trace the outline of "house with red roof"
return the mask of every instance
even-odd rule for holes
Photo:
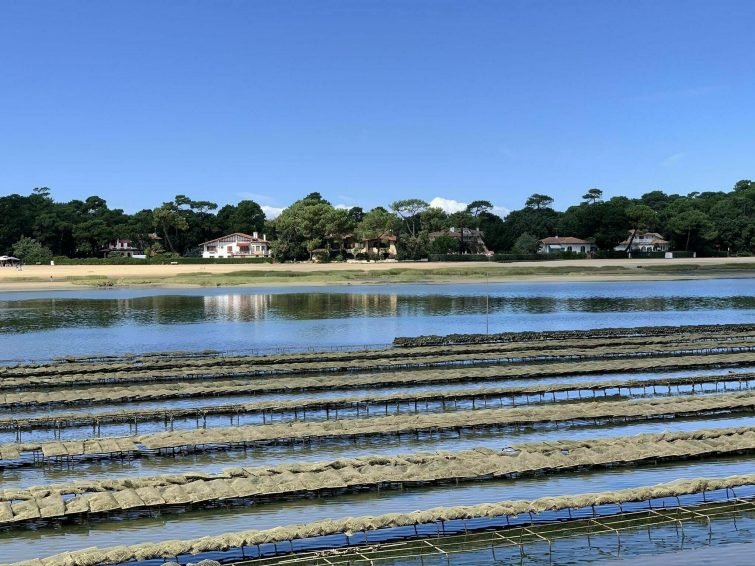
[[[202,257],[207,258],[235,258],[268,257],[270,253],[269,243],[264,234],[260,237],[259,233],[255,232],[251,235],[240,233],[234,233],[199,244],[202,249]]]
[[[598,249],[594,241],[581,239],[574,237],[563,237],[556,236],[549,237],[539,240],[540,246],[539,252],[544,254],[569,252],[576,253],[590,253],[597,252]]]
[[[614,248],[617,251],[642,252],[665,252],[670,250],[670,242],[664,239],[661,234],[654,232],[645,232],[629,230],[627,238]]]

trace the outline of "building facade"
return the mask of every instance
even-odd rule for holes
[[[659,233],[651,232],[642,232],[638,231],[635,235],[634,231],[630,230],[626,239],[614,248],[615,251],[644,252],[665,252],[670,250],[670,242],[664,239]],[[627,249],[631,240],[631,246],[628,251]],[[634,238],[631,237],[634,234]]]
[[[121,239],[120,238],[109,242],[107,247],[100,250],[106,258],[111,255],[116,255],[124,257],[144,257],[144,252],[138,248],[132,245],[132,241],[128,239]]]
[[[574,237],[562,237],[557,236],[545,238],[539,241],[540,245],[539,253],[545,254],[570,252],[575,253],[593,253],[598,251],[596,244],[589,240],[585,240]]]
[[[235,233],[220,237],[200,244],[203,258],[235,258],[270,257],[270,246],[264,234],[260,237],[256,231],[252,235],[241,233]]]

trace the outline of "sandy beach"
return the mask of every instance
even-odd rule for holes
[[[559,260],[544,262],[495,263],[485,262],[327,263],[264,264],[120,265],[29,265],[20,270],[9,268],[0,269],[0,291],[71,289],[86,287],[121,286],[133,287],[148,286],[174,287],[232,285],[271,285],[362,284],[377,283],[471,281],[486,279],[494,281],[517,280],[600,280],[735,277],[750,277],[755,275],[755,257],[731,258],[600,260]]]

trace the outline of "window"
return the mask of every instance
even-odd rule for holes
[[[216,252],[217,247],[214,245],[207,245],[206,247],[206,251],[212,253]]]

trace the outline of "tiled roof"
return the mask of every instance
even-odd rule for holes
[[[207,244],[211,244],[216,243],[222,240],[225,240],[234,236],[240,236],[245,239],[247,239],[251,242],[267,243],[267,240],[257,237],[256,239],[254,236],[243,233],[233,233],[217,238],[213,239],[209,241],[198,244],[200,246]]]
[[[540,240],[540,243],[547,245],[575,244],[590,244],[591,242],[577,238],[573,237],[557,237],[550,237]]]

